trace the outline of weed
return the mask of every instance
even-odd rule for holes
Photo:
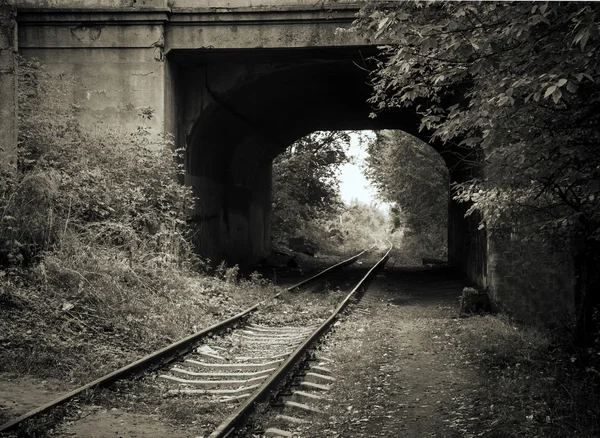
[[[600,381],[598,374],[581,366],[579,357],[570,353],[570,346],[564,343],[565,336],[539,328],[518,325],[504,315],[469,318],[465,320],[456,335],[462,350],[482,371],[489,380],[488,390],[478,404],[481,418],[494,425],[487,436],[493,437],[530,436],[561,437],[573,436],[590,438],[598,435],[600,415]]]

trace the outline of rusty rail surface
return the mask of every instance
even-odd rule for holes
[[[246,417],[253,411],[258,404],[267,400],[280,383],[284,381],[289,373],[308,351],[318,340],[337,320],[342,311],[347,307],[351,299],[361,291],[364,291],[374,276],[385,266],[392,248],[392,244],[388,241],[390,246],[385,254],[367,273],[347,295],[333,312],[301,345],[297,347],[279,367],[277,371],[270,375],[260,387],[234,412],[225,419],[207,438],[221,438],[233,436],[237,428],[242,426]]]
[[[171,344],[136,361],[73,390],[0,426],[0,433],[8,432],[17,428],[24,422],[42,414],[65,403],[89,390],[108,386],[118,380],[135,377],[169,363],[177,358],[190,352],[197,343],[208,335],[230,327],[244,318],[264,304],[281,295],[282,291],[273,296],[258,303],[229,318]],[[341,262],[331,266],[311,277],[289,287],[285,290],[290,291],[303,286],[334,271],[350,265],[363,255],[375,247],[371,247]]]

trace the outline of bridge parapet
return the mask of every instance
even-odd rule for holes
[[[16,0],[17,8],[22,9],[47,10],[85,10],[89,11],[124,10],[152,10],[189,11],[206,12],[242,10],[250,11],[255,10],[269,10],[273,11],[294,10],[357,10],[365,2],[352,0]]]
[[[156,9],[165,10],[169,10],[169,0],[95,0],[91,1],[87,0],[80,1],[76,0],[16,0],[17,8],[24,11],[36,11],[40,12],[45,11],[86,11],[91,12],[95,11],[122,10],[152,10]]]
[[[151,45],[164,47],[166,53],[175,49],[189,50],[207,48],[239,49],[246,48],[283,48],[328,47],[362,45],[366,42],[354,34],[337,32],[338,28],[349,26],[360,7],[360,3],[354,2],[299,0],[264,1],[240,0],[236,1],[146,0],[98,0],[93,2],[66,0],[18,0],[20,30],[19,43],[22,48],[113,47],[147,47]],[[159,33],[162,40],[158,40],[152,33]]]

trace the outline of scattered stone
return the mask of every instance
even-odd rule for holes
[[[489,297],[487,293],[471,287],[465,287],[462,292],[462,295],[460,301],[460,314],[465,315],[477,313],[487,313],[491,311],[491,305]]]

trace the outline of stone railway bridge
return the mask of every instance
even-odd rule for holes
[[[192,186],[199,199],[194,218],[199,231],[198,252],[215,260],[226,259],[231,262],[250,263],[269,252],[272,160],[295,140],[316,130],[377,129],[400,129],[428,141],[418,132],[419,118],[407,110],[390,111],[372,119],[366,101],[371,92],[367,77],[368,58],[377,50],[353,33],[337,31],[350,25],[361,4],[346,0],[0,0],[2,11],[0,80],[2,121],[4,156],[9,156],[14,134],[15,86],[11,50],[16,48],[21,55],[40,58],[52,73],[73,75],[77,80],[72,99],[82,105],[81,124],[90,126],[98,122],[133,130],[140,124],[139,111],[151,106],[155,117],[148,123],[155,132],[173,133],[177,147],[186,147],[186,183]],[[480,287],[493,283],[496,260],[485,232],[477,230],[477,218],[464,219],[465,206],[449,200],[449,261]],[[473,170],[462,163],[465,152],[432,144],[446,161],[452,182],[471,178]]]

